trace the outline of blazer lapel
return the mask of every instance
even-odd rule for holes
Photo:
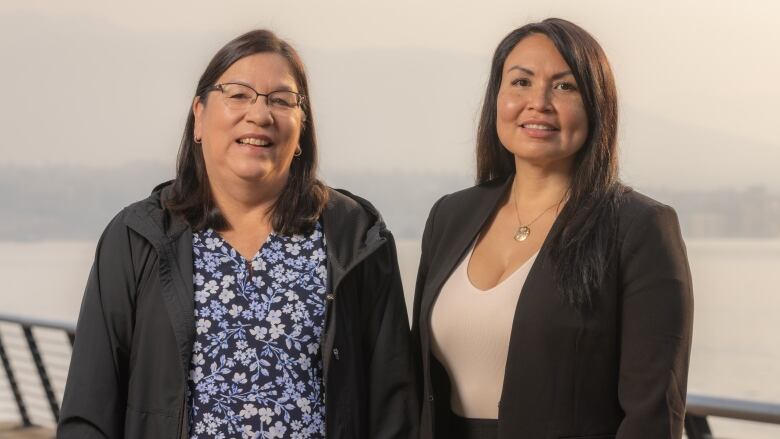
[[[470,245],[477,236],[489,218],[493,215],[498,204],[507,191],[513,179],[513,175],[502,182],[497,182],[491,185],[485,185],[466,206],[454,206],[460,211],[439,212],[440,216],[452,217],[452,225],[444,228],[445,235],[438,237],[440,251],[436,251],[433,257],[441,259],[435,264],[431,264],[430,281],[425,289],[428,294],[423,298],[422,309],[429,310],[443,285],[465,254]]]

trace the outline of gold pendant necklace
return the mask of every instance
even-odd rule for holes
[[[516,231],[514,235],[514,240],[518,242],[524,241],[530,236],[531,232],[530,226],[535,222],[543,215],[555,206],[559,206],[562,200],[550,206],[543,211],[538,215],[530,222],[524,225],[520,219],[519,212],[517,205],[517,197],[516,197],[514,184],[513,182],[512,193],[513,201],[519,226]]]
[[[527,226],[519,226],[514,236],[515,241],[521,242],[526,240],[530,234],[530,228]]]

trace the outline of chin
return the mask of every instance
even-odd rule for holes
[[[266,178],[270,175],[274,174],[275,168],[268,166],[241,166],[241,167],[233,169],[233,173],[238,177],[243,180],[252,181],[262,180]]]
[[[570,154],[559,151],[552,151],[550,150],[542,151],[537,148],[533,149],[525,149],[521,151],[512,151],[513,154],[516,160],[536,166],[550,166],[566,162],[573,160],[574,154]]]

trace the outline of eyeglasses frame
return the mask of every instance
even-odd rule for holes
[[[298,108],[302,108],[306,98],[306,96],[300,93],[289,90],[275,90],[266,94],[258,92],[252,87],[243,83],[228,82],[224,83],[220,83],[212,85],[206,88],[203,93],[204,95],[212,91],[219,91],[224,94],[223,86],[228,85],[238,85],[247,88],[255,93],[255,97],[250,101],[250,107],[256,103],[260,96],[264,96],[266,105],[270,108],[269,97],[272,93],[281,92],[294,93],[297,97],[297,103],[295,107],[287,107],[291,109]]]

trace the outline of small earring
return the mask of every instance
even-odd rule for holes
[[[302,154],[302,150],[300,146],[301,145],[299,145],[296,150],[294,154],[294,157],[298,157]]]
[[[202,140],[202,138],[194,137],[193,139],[196,144],[201,144]]]

